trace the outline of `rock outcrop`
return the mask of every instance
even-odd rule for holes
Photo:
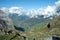
[[[1,10],[0,11],[0,28],[1,32],[3,30],[8,30],[6,31],[13,30],[14,29],[13,24],[11,20],[6,13]]]

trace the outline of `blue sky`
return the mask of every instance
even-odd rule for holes
[[[55,4],[56,1],[59,1],[57,0],[0,0],[0,7],[14,7],[12,6],[22,7],[28,9],[35,9],[33,8],[37,9],[35,8],[47,7],[49,4],[51,6]]]

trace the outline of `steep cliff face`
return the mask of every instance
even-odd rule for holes
[[[0,11],[0,29],[3,30],[10,30],[14,29],[13,24],[11,20],[6,13],[1,10]]]

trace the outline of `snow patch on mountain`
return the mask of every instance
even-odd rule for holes
[[[57,16],[58,15],[59,17],[60,13],[60,1],[58,1],[54,3],[56,4],[52,6],[49,6],[49,5],[45,8],[41,8],[28,10],[21,7],[11,7],[9,8],[3,7],[0,9],[4,11],[8,13],[6,14],[11,13],[11,14],[16,13],[20,15],[18,16],[22,15],[26,15],[32,18],[33,17],[39,17],[36,15],[41,15],[39,16],[44,15],[44,18],[52,16]]]

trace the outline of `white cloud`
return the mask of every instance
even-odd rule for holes
[[[28,11],[27,14],[28,15],[32,17],[34,17],[38,15],[44,15],[46,17],[52,16],[54,13],[53,14],[54,8],[50,6],[46,7],[48,8],[43,8],[35,9]]]
[[[60,1],[56,1],[58,2],[55,2],[55,10],[59,12],[60,10]]]
[[[21,7],[16,7],[4,8],[6,7],[1,8],[2,10],[7,12],[12,13],[10,14],[16,13],[20,15],[24,14],[25,15],[32,17],[36,17],[35,16],[37,17],[37,15],[44,15],[44,18],[55,15],[59,15],[60,13],[55,12],[58,11],[60,11],[60,1],[55,2],[55,5],[51,6],[47,6],[46,8],[41,8],[35,9],[27,10]]]
[[[33,17],[37,15],[38,15],[38,13],[36,9],[31,9],[33,10],[28,10],[26,14],[27,15],[31,17]]]
[[[2,7],[1,10],[2,10],[6,13],[10,12],[9,11],[8,8],[4,7]]]
[[[9,7],[9,12],[12,13],[16,13],[20,15],[24,12],[26,11],[21,7],[11,7],[10,9]]]
[[[11,8],[2,7],[1,10],[5,11],[3,12],[12,13],[10,14],[16,13],[20,15],[26,11],[21,7],[9,7]]]

